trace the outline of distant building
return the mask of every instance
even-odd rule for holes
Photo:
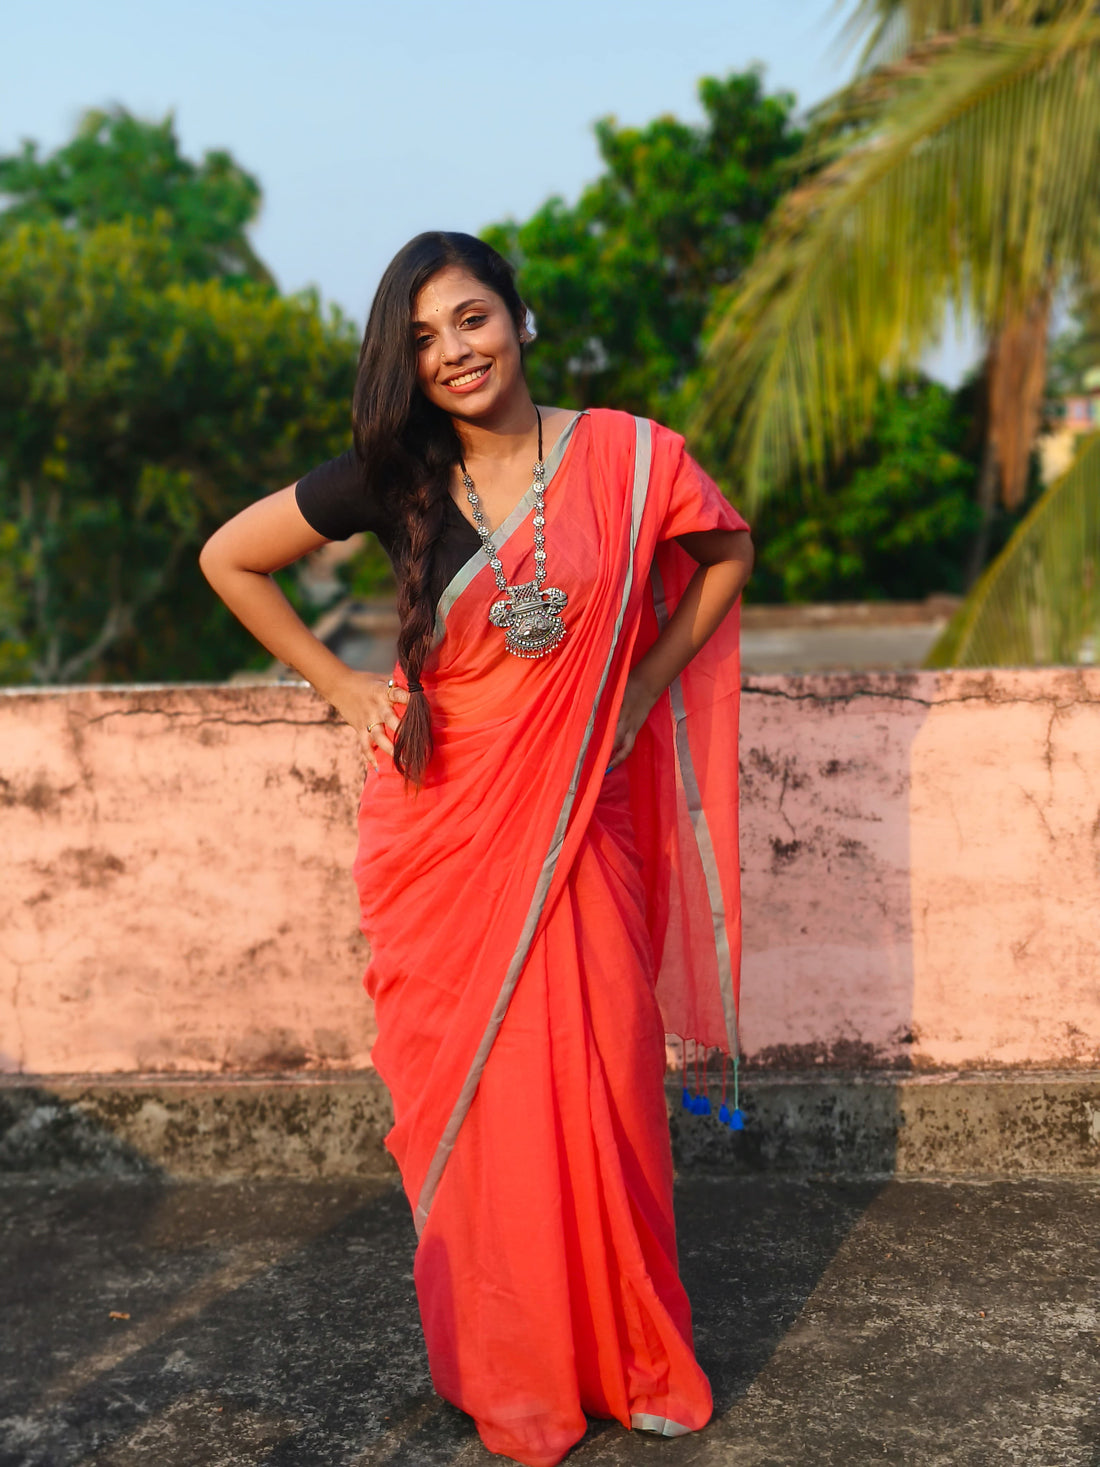
[[[1100,424],[1100,393],[1069,396],[1062,400],[1063,411],[1060,420],[1064,427],[1076,433],[1091,431]]]
[[[1040,460],[1040,473],[1044,485],[1049,484],[1068,469],[1074,458],[1080,435],[1100,429],[1100,365],[1082,373],[1080,390],[1047,402],[1045,411],[1046,427],[1040,434],[1036,445]]]

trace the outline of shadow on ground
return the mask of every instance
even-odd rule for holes
[[[0,1184],[0,1229],[5,1265],[0,1293],[0,1467],[422,1467],[491,1465],[468,1419],[432,1396],[417,1320],[412,1278],[413,1235],[406,1202],[391,1182],[183,1184],[131,1178],[57,1180],[23,1177]],[[659,1442],[598,1422],[568,1460],[571,1467],[634,1463],[750,1467],[858,1467],[871,1462],[920,1463],[922,1467],[1094,1467],[1100,1324],[1096,1281],[1098,1186],[1091,1182],[857,1183],[726,1176],[689,1178],[678,1189],[682,1269],[696,1307],[697,1351],[714,1384],[717,1418],[697,1437]]]

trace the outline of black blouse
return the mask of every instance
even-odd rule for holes
[[[353,449],[310,470],[295,485],[296,502],[307,523],[327,540],[345,540],[356,532],[374,532],[393,563],[394,527],[383,506],[376,496],[369,494],[363,482],[356,453]],[[449,495],[444,504],[445,528],[434,557],[431,580],[433,596],[437,601],[453,577],[480,548],[480,536]]]
[[[295,499],[306,522],[327,540],[344,540],[364,530],[375,534],[394,564],[395,528],[384,504],[365,488],[356,452],[353,448],[309,471],[295,485]],[[444,501],[444,530],[436,548],[430,580],[435,601],[471,557],[481,553],[481,537],[449,494]],[[545,456],[545,482],[548,487],[563,460],[578,423],[589,415],[587,409],[576,412]]]

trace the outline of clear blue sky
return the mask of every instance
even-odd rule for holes
[[[663,112],[697,118],[697,79],[762,63],[767,91],[793,91],[801,108],[817,101],[847,80],[855,57],[838,43],[851,0],[562,0],[548,6],[489,0],[474,6],[430,0],[312,0],[193,0],[185,6],[163,0],[55,0],[47,5],[20,0],[5,14],[6,74],[0,98],[0,151],[9,152],[28,136],[50,149],[67,139],[82,109],[119,101],[137,114],[157,118],[172,110],[187,154],[223,146],[261,180],[265,203],[253,243],[287,291],[313,283],[361,322],[384,264],[408,237],[426,227],[476,230],[505,216],[524,217],[552,193],[571,199],[600,169],[590,125],[605,113],[637,125]],[[973,354],[972,342],[956,343],[950,330],[925,365],[936,375],[954,382]]]

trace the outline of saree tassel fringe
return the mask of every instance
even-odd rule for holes
[[[729,1056],[723,1052],[721,1099],[716,1113],[719,1123],[734,1131],[743,1131],[746,1127],[746,1116],[740,1105],[740,1089],[739,1076],[740,1054]],[[706,1077],[706,1056],[705,1052],[700,1080],[697,1055],[695,1061],[695,1087],[693,1093],[686,1083],[682,1086],[681,1102],[682,1108],[692,1114],[708,1116],[715,1113],[709,1096]],[[727,1089],[726,1076],[727,1064],[732,1061],[733,1075],[733,1104],[732,1109],[727,1102]],[[684,1068],[685,1082],[687,1078],[685,1062]]]
[[[739,1103],[740,1098],[739,1091],[739,1071],[740,1055],[733,1055],[734,1108],[728,1115],[726,1122],[733,1131],[741,1131],[745,1129],[745,1117]]]
[[[727,1125],[731,1131],[745,1131],[745,1113],[741,1108],[741,1055],[727,1055],[723,1049],[722,1062],[722,1098],[717,1109],[717,1117],[720,1125]],[[691,1065],[695,1072],[694,1091],[688,1085],[688,1060],[686,1056],[686,1046],[681,1036],[677,1036],[681,1041],[683,1084],[681,1091],[681,1107],[691,1115],[714,1115],[707,1084],[707,1052],[703,1051],[703,1071],[700,1075],[700,1062],[696,1051]],[[733,1105],[731,1110],[726,1101],[726,1066],[731,1060],[733,1065]]]

